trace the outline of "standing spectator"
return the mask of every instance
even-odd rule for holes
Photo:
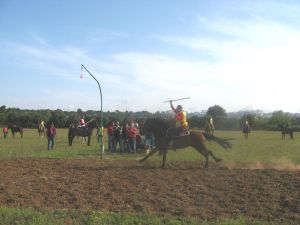
[[[47,134],[48,142],[48,150],[53,149],[54,145],[54,138],[56,135],[56,128],[54,126],[53,121],[50,126],[48,128],[46,134]]]
[[[8,132],[8,128],[6,127],[4,127],[3,130],[4,139],[6,139]]]
[[[117,152],[117,147],[119,144],[120,151],[121,153],[121,135],[122,127],[120,126],[118,121],[117,120],[116,125],[114,131],[114,147]]]
[[[115,126],[114,122],[110,122],[107,129],[108,141],[108,149],[111,153],[115,152],[114,143],[114,132]]]
[[[128,127],[129,129],[128,124],[129,123],[125,123],[124,121],[121,132],[121,153],[129,152],[128,151]]]
[[[129,149],[131,153],[136,153],[136,141],[137,129],[135,125],[136,124],[132,122],[127,134],[128,134],[129,145]]]

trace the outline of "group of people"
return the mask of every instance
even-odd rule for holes
[[[117,122],[111,121],[108,125],[107,129],[108,143],[108,150],[112,153],[118,152],[117,151],[119,146],[119,152],[122,153],[136,153],[137,151],[137,140],[136,140],[138,132],[138,124],[134,122],[131,122],[130,125],[127,123],[125,121],[121,127],[118,121]]]
[[[136,153],[137,149],[137,140],[136,140],[138,133],[138,124],[132,121],[130,124],[124,122],[122,126],[117,122],[111,121],[108,125],[107,129],[108,143],[108,150],[112,153],[117,152],[117,148],[121,153]],[[186,116],[186,113],[181,105],[179,105],[175,108],[170,100],[170,106],[175,114],[175,126],[170,128],[165,136],[171,140],[177,136],[187,135],[189,133],[188,128],[188,124]],[[56,129],[53,122],[46,128],[46,135],[48,139],[48,150],[53,149],[54,145],[54,139],[56,135]],[[152,133],[145,133],[145,143],[149,150],[155,148],[154,141],[154,137]],[[87,123],[85,121],[83,116],[79,122],[79,127],[85,127]],[[214,127],[213,119],[211,116],[207,119],[210,126]],[[3,130],[4,138],[6,138],[8,132],[8,128],[4,127]],[[43,119],[40,123],[41,126],[46,127]],[[246,120],[244,125],[249,126],[249,122]]]

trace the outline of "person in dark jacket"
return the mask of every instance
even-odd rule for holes
[[[122,127],[121,134],[121,153],[129,152],[128,151],[128,136],[127,131],[129,127],[128,128],[128,123],[126,123],[124,122]]]

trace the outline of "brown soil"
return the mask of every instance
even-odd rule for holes
[[[205,170],[199,163],[181,162],[168,162],[167,169],[160,169],[157,162],[150,161],[142,164],[132,161],[78,160],[72,159],[34,159],[30,160],[0,161],[0,205],[11,207],[28,207],[52,209],[65,209],[96,210],[136,214],[148,213],[163,216],[186,217],[191,216],[211,220],[226,218],[235,218],[241,215],[250,220],[255,219],[300,223],[300,171],[283,171],[271,169],[231,169],[212,163],[210,168]]]

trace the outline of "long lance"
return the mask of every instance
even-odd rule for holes
[[[190,99],[190,97],[186,97],[184,98],[183,98],[171,100],[164,101],[163,103],[174,102],[175,101],[179,101],[183,100]]]
[[[92,119],[87,122],[85,123],[87,124],[95,120],[93,119]]]

